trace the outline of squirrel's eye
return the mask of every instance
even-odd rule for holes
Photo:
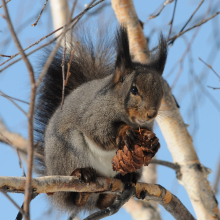
[[[138,90],[136,86],[132,86],[130,91],[132,91],[130,92],[134,95],[138,95]]]

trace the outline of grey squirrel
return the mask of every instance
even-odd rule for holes
[[[167,47],[166,42],[161,34],[158,49],[150,55],[151,59],[148,64],[133,62],[129,49],[129,41],[126,28],[120,27],[117,31],[114,39],[105,35],[94,42],[90,36],[81,35],[73,37],[73,42],[70,42],[66,53],[65,64],[66,69],[70,58],[71,48],[74,49],[77,41],[80,41],[72,60],[70,70],[71,74],[65,88],[65,99],[61,111],[62,87],[63,83],[61,66],[63,53],[61,47],[51,64],[39,90],[35,114],[36,148],[37,155],[35,159],[38,175],[79,175],[84,182],[94,181],[97,176],[112,177],[119,178],[123,181],[137,181],[140,176],[142,170],[123,176],[112,170],[112,160],[119,145],[123,143],[130,147],[131,143],[135,141],[135,129],[144,128],[152,131],[154,121],[159,109],[163,95],[161,76],[163,72],[167,55]],[[67,212],[73,216],[82,210],[92,211],[98,208],[103,209],[113,204],[116,196],[105,194],[94,194],[71,192],[58,192],[49,197],[51,201],[59,210]]]

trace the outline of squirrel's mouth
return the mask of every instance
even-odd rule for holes
[[[141,125],[148,124],[154,119],[145,119],[147,120],[140,119],[136,117],[135,117],[134,121],[138,124]]]
[[[146,120],[142,120],[137,118],[135,118],[135,122],[141,125],[148,123],[147,122]]]

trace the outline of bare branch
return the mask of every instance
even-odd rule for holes
[[[7,95],[1,91],[0,90],[0,95],[6,98],[7,98],[17,101],[24,103],[28,105],[29,105],[29,103],[25,101],[12,97]]]
[[[0,189],[0,192],[6,196],[4,197],[7,197],[12,203],[20,212],[21,213],[25,216],[25,214],[23,210],[24,209],[21,209],[19,205],[6,193],[5,193],[3,189]]]
[[[160,14],[167,4],[169,4],[173,2],[175,0],[166,0],[163,5],[159,11],[156,15],[152,15],[148,18],[151,19],[152,19],[160,15]]]
[[[45,8],[47,4],[48,0],[46,0],[46,1],[37,19],[36,22],[31,25],[32,26],[36,26]]]
[[[17,104],[17,103],[13,101],[13,98],[9,97],[11,96],[8,96],[1,91],[0,92],[0,96],[3,96],[4,97],[14,104],[26,117],[27,115],[27,113],[18,105]]]
[[[11,56],[7,55],[0,54],[1,57],[7,57],[11,58]]]
[[[208,67],[212,70],[219,79],[220,81],[220,77],[217,72],[213,69],[211,65],[208,64],[199,57],[200,62],[201,61]]]
[[[61,107],[61,111],[64,103],[65,88],[65,62],[66,48],[66,34],[64,37],[64,41],[63,54],[62,65],[61,63],[62,71],[62,76],[63,80],[62,93]]]
[[[16,217],[16,220],[22,220],[23,217],[23,213],[20,211],[19,211]],[[31,199],[32,200],[39,194],[34,193],[36,194],[32,194]],[[22,211],[23,210],[24,202],[21,207]]]
[[[27,147],[28,143],[27,140],[20,135],[19,134],[8,131],[8,130],[0,118],[0,134],[1,132],[0,138],[0,142],[2,142],[7,144],[13,147],[18,150],[22,153],[26,155],[27,155]]]
[[[7,3],[11,1],[12,0],[8,0],[4,3],[8,4]],[[0,7],[1,8],[4,6],[2,5]]]
[[[65,85],[66,87],[69,78],[71,74],[70,69],[71,64],[73,57],[74,54],[79,44],[79,43],[77,40],[75,48],[71,51],[71,56],[69,61],[67,65],[67,75],[65,81]]]
[[[165,166],[170,168],[176,171],[177,172],[181,171],[180,170],[180,166],[176,163],[174,163],[166,161],[156,159],[152,159],[151,163]]]
[[[153,201],[139,200],[137,200],[133,198],[132,198],[123,206],[128,213],[132,216],[132,219],[137,220],[160,220],[162,219],[160,215],[160,209],[158,208],[158,204]],[[156,168],[157,168],[156,164],[153,164],[151,162],[148,166],[144,166],[140,182],[145,182],[151,184],[156,184],[157,182],[157,172]]]
[[[90,181],[90,184],[82,183],[77,177],[73,176],[48,176],[44,177],[32,178],[32,193],[52,193],[60,191],[85,192],[96,192],[109,193],[121,196],[126,188],[124,184],[120,180],[111,178],[98,177],[95,183]],[[194,218],[180,201],[166,189],[159,185],[155,184],[139,183],[139,181],[136,185],[132,184],[132,188],[134,188],[134,194],[138,199],[142,199],[151,200],[159,203],[177,219],[180,220],[194,220]],[[12,192],[23,193],[25,188],[25,182],[26,178],[22,177],[0,177],[0,189],[3,188],[8,192]],[[123,201],[131,195],[127,191],[124,196],[121,200],[115,202],[120,205],[115,205],[120,206]],[[110,210],[116,210],[115,206],[115,209],[111,207]],[[108,214],[109,211],[105,210]]]
[[[190,28],[186,29],[188,30],[183,31],[176,35],[168,39],[167,42],[170,41],[169,44],[171,44],[171,42],[180,36],[193,29],[196,27],[200,26],[213,18],[219,14],[220,14],[220,11],[217,12],[213,15],[206,19],[195,25]]]
[[[200,4],[198,6],[190,17],[186,23],[182,28],[179,33],[180,33],[184,30],[187,25],[191,20],[202,4],[203,4],[204,0],[201,0]],[[173,44],[175,40],[175,39],[171,41],[170,44]]]
[[[45,47],[57,40],[58,37],[56,37],[54,38],[50,41],[49,42],[44,44],[33,50],[27,54],[25,55],[28,56]],[[23,59],[22,58],[18,58],[20,59],[15,60],[6,66],[4,68],[0,69],[0,74],[2,72],[9,67],[19,61]]]
[[[33,146],[34,142],[33,133],[33,120],[34,110],[35,98],[36,94],[35,79],[33,69],[26,55],[23,50],[19,41],[12,25],[11,21],[5,1],[6,0],[2,0],[2,6],[3,4],[6,19],[11,35],[15,43],[28,70],[31,84],[31,91],[30,104],[28,114],[28,155],[27,172],[26,191],[25,195],[24,210],[27,214],[28,215],[24,218],[28,220],[30,219],[29,210],[29,205],[31,197],[31,180],[32,176],[33,156]]]
[[[24,49],[24,51],[25,51],[30,48],[38,44],[43,40],[47,38],[52,35],[58,31],[63,29],[66,25],[63,25],[63,26],[55,30],[49,34],[43,37],[34,43]],[[104,1],[105,0],[99,0],[98,2],[88,7],[82,12],[74,18],[71,20],[71,24],[72,23],[78,19],[79,19],[88,11],[93,8],[97,5]],[[12,59],[20,54],[20,52],[17,53],[13,55],[11,55],[11,58],[0,64],[1,67],[3,65]],[[58,35],[61,36],[61,35],[62,34]]]
[[[94,0],[88,5],[88,7],[86,9],[73,19],[72,18],[71,22],[73,21],[75,22],[70,25],[67,25],[63,31],[55,46],[54,47],[53,51],[52,51],[47,60],[36,83],[36,85],[38,88],[40,84],[49,67],[49,66],[53,59],[59,47],[62,40],[62,39],[67,31],[76,25],[76,24],[81,18],[85,13],[93,7],[105,0],[101,0],[94,4]]]
[[[208,87],[214,89],[212,90],[219,89],[220,89],[220,86],[219,88],[215,87],[207,86]]]
[[[167,38],[169,39],[169,37],[172,31],[173,23],[176,9],[177,1],[178,0],[175,0],[173,12],[172,18],[170,22],[169,21],[169,25],[171,25],[170,28],[169,33]]]
[[[147,63],[149,60],[149,49],[146,43],[146,40],[144,35],[138,18],[136,14],[132,0],[121,0],[123,1],[117,0],[112,0],[112,7],[120,24],[123,26],[123,25],[127,26],[129,41],[129,45],[131,53],[133,57],[133,60],[143,63]]]

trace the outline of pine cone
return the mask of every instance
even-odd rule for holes
[[[141,168],[143,165],[146,166],[148,165],[160,147],[159,139],[156,137],[154,133],[145,129],[142,129],[138,130],[134,130],[137,135],[137,143],[133,144],[133,146],[131,142],[131,147],[129,151],[126,145],[121,146],[117,151],[115,156],[112,161],[113,169],[114,171],[118,171],[123,175],[133,172]]]

